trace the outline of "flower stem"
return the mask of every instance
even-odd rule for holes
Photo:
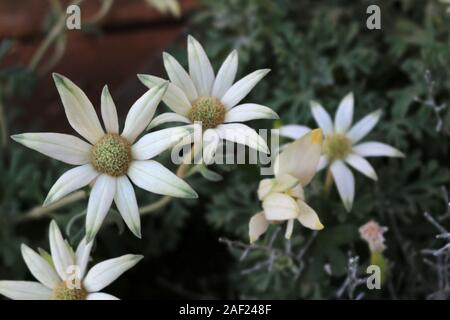
[[[173,198],[169,196],[164,196],[157,201],[147,205],[140,208],[139,212],[141,216],[146,215],[153,212],[158,210],[169,204]]]
[[[62,58],[66,49],[67,41],[65,37],[66,19],[67,18],[65,10],[63,10],[59,1],[52,1],[52,3],[58,13],[59,17],[48,33],[46,37],[33,55],[29,64],[29,68],[35,71],[46,53],[55,42],[55,51],[45,66],[40,70],[40,74],[45,74],[55,66]],[[110,11],[115,0],[103,0],[100,9],[91,20],[87,21],[87,23],[94,24],[99,23]],[[74,0],[70,5],[80,5],[85,0]]]
[[[60,35],[64,30],[65,26],[66,18],[65,14],[61,14],[57,21],[54,25],[50,30],[46,37],[33,55],[29,64],[29,69],[35,70],[45,54],[53,43],[58,39]]]
[[[333,183],[333,178],[332,173],[330,168],[327,169],[327,171],[324,186],[324,194],[328,196],[331,190]]]

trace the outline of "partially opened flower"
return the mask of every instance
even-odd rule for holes
[[[275,163],[275,179],[263,179],[260,183],[258,191],[258,197],[262,201],[263,211],[256,214],[251,218],[249,225],[249,232],[250,242],[254,242],[267,230],[270,223],[277,223],[287,221],[287,225],[285,237],[290,238],[292,233],[295,219],[306,227],[315,230],[322,230],[323,226],[318,217],[317,213],[311,207],[306,204],[304,197],[304,188],[309,184],[316,172],[316,169],[321,155],[322,133],[320,129],[316,129],[305,135],[301,138],[288,145],[278,156]]]
[[[63,162],[78,166],[63,174],[52,187],[44,203],[47,206],[76,190],[93,182],[87,209],[86,224],[86,233],[88,242],[94,238],[111,206],[113,199],[128,228],[137,236],[141,236],[140,216],[134,190],[129,178],[139,187],[148,191],[159,194],[185,198],[194,198],[198,196],[188,184],[154,160],[149,160],[177,143],[184,137],[192,133],[190,126],[170,128],[146,134],[136,142],[136,138],[143,132],[153,117],[155,110],[167,88],[168,83],[163,83],[150,90],[135,102],[127,115],[124,129],[120,135],[116,107],[106,86],[104,87],[101,99],[101,111],[106,131],[103,130],[93,106],[83,91],[70,80],[58,74],[54,74],[54,81],[61,97],[70,126],[89,142],[71,135],[54,133],[28,133],[11,136],[14,140],[30,148]]]
[[[120,257],[104,261],[95,265],[86,273],[93,242],[87,243],[84,238],[78,246],[75,252],[63,237],[56,223],[52,220],[49,232],[50,254],[40,248],[39,254],[24,244],[21,245],[22,256],[31,273],[40,282],[30,281],[0,281],[0,294],[15,300],[117,300],[118,298],[100,291],[112,283],[125,272],[137,264],[144,256],[128,254]]]
[[[188,36],[188,51],[189,75],[176,59],[167,53],[163,53],[165,69],[171,82],[163,99],[165,103],[173,112],[160,114],[151,122],[149,129],[167,122],[177,122],[192,123],[201,122],[203,131],[203,156],[206,163],[210,162],[221,140],[226,140],[245,145],[258,151],[269,152],[266,142],[257,134],[255,130],[238,122],[243,122],[256,119],[274,119],[278,118],[277,114],[267,106],[251,103],[239,104],[262,78],[268,73],[268,69],[257,70],[233,84],[238,66],[238,55],[236,51],[231,52],[222,65],[216,76],[209,60],[201,44],[191,36]],[[159,85],[166,80],[150,75],[139,75],[139,79],[149,88]]]
[[[337,187],[340,196],[346,209],[351,212],[354,199],[355,189],[354,177],[347,164],[373,180],[377,180],[377,176],[374,169],[365,158],[382,156],[391,157],[403,157],[404,155],[398,150],[386,144],[374,141],[359,143],[363,138],[371,132],[380,119],[381,113],[380,109],[371,113],[352,126],[354,106],[354,98],[353,93],[349,93],[340,103],[333,123],[329,114],[318,102],[311,101],[311,111],[316,122],[322,129],[325,136],[325,140],[323,144],[323,152],[317,170],[319,171],[329,166],[329,172]],[[310,131],[308,127],[297,125],[288,125],[280,128],[280,135],[295,139]]]

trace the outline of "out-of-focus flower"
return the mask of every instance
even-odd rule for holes
[[[297,220],[306,227],[315,230],[322,230],[323,226],[318,217],[317,213],[311,207],[306,204],[304,197],[304,188],[309,184],[316,172],[316,169],[321,155],[322,133],[321,129],[317,129],[310,132],[287,146],[278,156],[275,162],[275,179],[263,179],[260,183],[258,191],[258,197],[262,201],[263,211],[256,214],[250,219],[249,228],[249,232],[250,242],[255,242],[267,229],[270,223],[278,223],[287,221],[287,228],[284,236],[289,239],[291,237],[295,220]]]
[[[153,7],[163,14],[171,14],[176,17],[180,17],[181,15],[181,9],[178,0],[145,0],[145,2],[149,5]]]
[[[128,254],[120,257],[104,261],[95,265],[87,273],[86,271],[91,249],[93,242],[89,243],[83,238],[75,252],[63,237],[56,223],[52,221],[50,225],[49,238],[51,255],[42,249],[36,252],[23,243],[21,249],[23,258],[33,276],[39,281],[0,281],[0,294],[15,300],[118,300],[116,297],[99,291],[104,289],[125,272],[137,264],[144,256]]]
[[[101,99],[101,111],[106,133],[102,127],[92,104],[83,91],[70,80],[58,74],[54,74],[54,80],[62,100],[69,123],[87,142],[72,135],[53,133],[28,133],[13,135],[12,139],[30,148],[63,162],[78,166],[63,174],[52,187],[44,203],[47,206],[72,192],[94,182],[88,202],[86,221],[86,233],[87,241],[92,241],[99,229],[114,200],[119,211],[128,227],[137,237],[141,237],[140,217],[134,189],[128,177],[139,187],[154,193],[185,198],[194,198],[198,195],[189,185],[156,161],[149,160],[177,143],[186,136],[192,133],[193,128],[189,126],[170,128],[146,134],[135,143],[136,138],[143,132],[151,120],[158,105],[168,86],[167,81],[150,90],[135,102],[128,113],[123,131],[119,135],[119,126],[116,108],[107,87],[104,87]]]
[[[167,53],[163,54],[165,68],[170,80],[169,86],[163,100],[173,112],[160,114],[150,123],[149,129],[167,122],[201,123],[203,131],[203,140],[198,142],[203,144],[203,162],[210,163],[222,139],[245,145],[258,151],[269,153],[266,142],[259,136],[255,130],[243,124],[236,122],[243,122],[256,119],[278,119],[277,114],[271,109],[262,105],[252,103],[238,104],[270,70],[264,69],[255,71],[233,84],[238,66],[238,55],[236,51],[232,51],[223,63],[216,76],[209,60],[201,44],[194,37],[188,36],[188,51],[189,75],[176,59]],[[143,84],[150,88],[157,86],[164,82],[164,79],[149,75],[137,75]]]
[[[388,229],[387,227],[381,226],[375,221],[371,220],[359,228],[360,237],[367,242],[369,246],[371,252],[380,252],[384,251],[386,247],[384,243],[385,239],[383,235]]]
[[[353,93],[350,93],[343,98],[338,107],[333,124],[330,116],[323,106],[316,102],[311,101],[311,111],[316,122],[324,132],[325,138],[323,145],[323,152],[317,170],[318,171],[328,167],[333,179],[337,186],[338,192],[347,211],[351,211],[353,205],[355,190],[355,183],[353,175],[347,164],[368,177],[374,180],[378,180],[375,170],[365,158],[382,156],[391,157],[403,157],[404,155],[398,150],[386,144],[374,141],[362,143],[359,143],[365,136],[371,132],[380,119],[381,111],[378,110],[366,116],[352,126],[354,106],[354,98]],[[280,135],[295,139],[310,131],[308,127],[297,125],[288,125],[280,128]]]

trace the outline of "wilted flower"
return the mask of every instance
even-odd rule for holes
[[[11,136],[15,141],[46,155],[77,167],[68,171],[59,178],[51,189],[44,203],[47,206],[72,192],[94,182],[88,203],[86,221],[86,237],[89,242],[94,238],[100,227],[114,200],[119,211],[128,227],[137,237],[141,236],[140,216],[134,190],[129,178],[139,187],[154,193],[185,198],[194,198],[198,196],[188,184],[157,162],[151,159],[193,132],[189,126],[170,128],[146,134],[135,143],[136,138],[142,133],[151,120],[158,105],[168,86],[166,82],[161,84],[150,90],[135,102],[128,113],[123,131],[120,135],[116,107],[106,86],[104,87],[101,99],[101,112],[106,131],[103,130],[92,103],[81,89],[68,79],[55,73],[54,80],[62,101],[69,123],[87,142],[71,135],[54,133],[28,133]]]
[[[209,60],[201,44],[194,37],[188,36],[188,51],[189,75],[176,59],[167,53],[163,54],[165,68],[171,82],[163,99],[166,104],[173,112],[160,114],[150,123],[149,129],[167,122],[201,123],[204,131],[202,139],[203,151],[203,160],[208,164],[212,159],[222,139],[245,145],[258,151],[269,152],[266,142],[259,136],[255,130],[243,124],[237,123],[257,119],[274,119],[278,118],[277,114],[268,107],[254,103],[238,104],[270,70],[264,69],[255,71],[233,84],[238,66],[238,55],[236,51],[232,51],[223,63],[216,76]],[[139,75],[139,79],[149,88],[159,85],[166,80],[150,75]]]
[[[52,221],[50,225],[49,238],[51,255],[44,250],[39,249],[39,254],[23,243],[21,249],[23,258],[31,273],[40,282],[30,281],[0,281],[0,294],[15,300],[118,300],[116,297],[99,291],[103,289],[109,285],[125,272],[137,264],[144,256],[128,254],[117,258],[104,261],[95,265],[87,273],[86,270],[93,242],[87,243],[86,239],[82,239],[75,253],[63,237],[56,223]]]
[[[354,105],[354,98],[353,93],[349,93],[340,103],[333,123],[329,114],[319,103],[312,101],[311,108],[314,119],[324,132],[325,138],[323,145],[323,152],[317,170],[319,171],[329,166],[330,173],[336,185],[340,196],[346,209],[350,211],[354,202],[355,187],[354,176],[345,163],[372,179],[377,181],[377,176],[374,169],[365,158],[382,156],[391,157],[403,157],[404,155],[396,149],[386,144],[372,141],[371,142],[359,143],[375,126],[378,122],[382,112],[378,110],[366,116],[353,126],[352,124]],[[296,125],[288,125],[280,128],[280,135],[296,139],[301,136],[310,131],[308,127]]]
[[[360,237],[367,242],[369,246],[371,252],[380,252],[384,251],[386,247],[384,243],[385,239],[383,235],[388,229],[387,227],[381,226],[375,221],[371,220],[359,228]]]
[[[308,228],[315,230],[322,230],[323,226],[318,217],[317,213],[311,207],[306,204],[304,197],[304,189],[310,182],[315,174],[321,153],[322,137],[322,133],[321,129],[316,129],[290,144],[278,155],[275,164],[275,179],[263,179],[260,183],[258,191],[258,197],[262,201],[263,211],[256,214],[250,219],[249,228],[250,243],[256,241],[267,229],[270,223],[274,223],[288,221],[285,237],[290,238],[292,233],[295,219]]]

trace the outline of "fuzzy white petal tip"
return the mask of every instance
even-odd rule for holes
[[[249,222],[249,235],[250,243],[253,243],[252,244],[258,240],[261,235],[265,233],[268,228],[269,224],[265,217],[264,212],[260,212],[251,217],[251,218]]]
[[[110,259],[99,263],[91,268],[87,274],[83,282],[85,289],[91,292],[97,292],[101,290],[106,287],[113,282],[125,272],[130,269],[134,267],[137,263],[143,259],[142,255],[129,254],[116,258]]]
[[[353,201],[352,200],[347,198],[348,199],[343,199],[343,203],[345,208],[347,211],[347,212],[351,212],[352,210],[353,205]]]

